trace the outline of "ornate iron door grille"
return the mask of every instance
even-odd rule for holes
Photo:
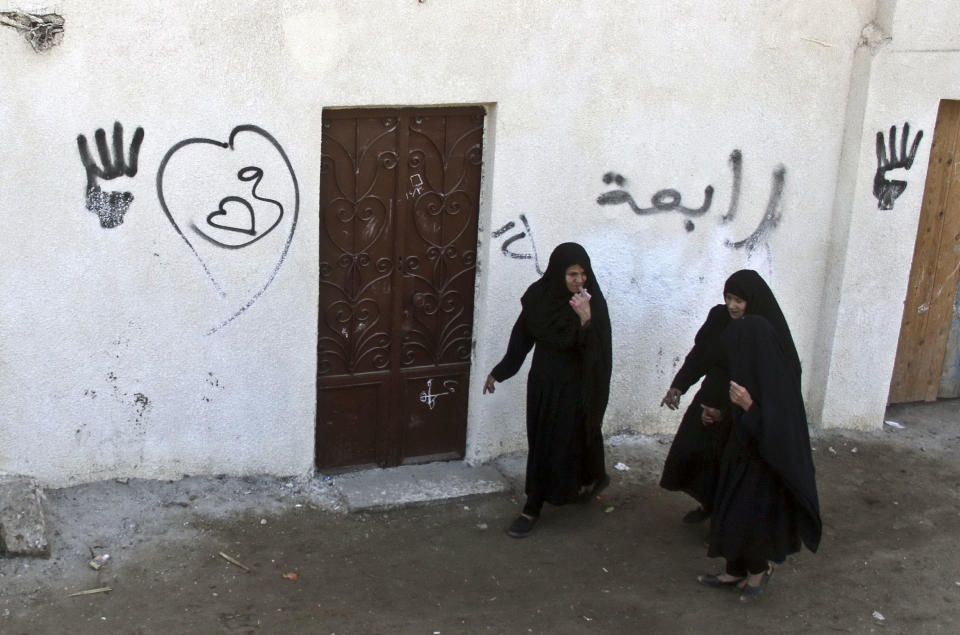
[[[466,415],[471,344],[484,110],[477,107],[324,111],[321,164],[317,427],[316,444],[317,467],[326,469],[375,464],[383,466],[462,457],[465,449]]]

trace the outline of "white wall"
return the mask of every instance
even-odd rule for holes
[[[860,294],[853,262],[868,250],[857,243],[841,254],[846,264],[836,339],[818,320],[831,260],[831,228],[854,55],[863,28],[874,16],[874,0],[662,2],[504,2],[415,0],[161,3],[108,0],[97,3],[62,1],[55,10],[67,19],[63,44],[38,55],[10,28],[0,27],[0,87],[0,206],[7,223],[0,244],[3,269],[0,312],[0,381],[5,415],[0,443],[0,471],[31,474],[53,484],[115,476],[172,477],[185,473],[305,473],[312,468],[314,436],[319,146],[322,108],[332,106],[484,104],[488,106],[467,459],[478,462],[523,446],[523,373],[490,396],[480,396],[482,381],[506,348],[504,332],[516,317],[521,291],[537,277],[533,261],[506,257],[492,232],[525,214],[542,267],[556,243],[577,239],[587,247],[610,304],[614,324],[615,376],[606,430],[672,431],[680,417],[657,405],[727,275],[742,266],[756,269],[769,280],[784,308],[806,368],[845,340]],[[197,258],[159,206],[155,178],[162,158],[177,142],[196,137],[222,140],[241,123],[268,130],[289,157],[299,184],[300,210],[287,253],[282,252],[293,226],[290,213],[262,243],[235,250],[199,246]],[[75,138],[121,121],[128,139],[138,125],[145,130],[138,175],[105,182],[135,195],[123,225],[105,230],[83,205],[85,180]],[[871,89],[863,139],[906,118],[931,131],[938,83],[918,102],[905,90],[900,103],[875,104],[877,92],[893,86],[895,70],[879,69],[879,56],[872,66],[882,88]],[[625,176],[623,188],[644,208],[659,189],[675,188],[688,208],[701,205],[706,185],[714,188],[712,207],[688,232],[678,211],[638,216],[625,204],[598,205],[597,198],[618,187],[601,179],[609,171]],[[172,196],[216,205],[225,186],[203,171],[216,158],[181,153],[203,147],[195,143],[170,158]],[[751,252],[726,246],[753,233],[767,208],[773,171],[785,169],[780,222]],[[872,174],[865,144],[850,224],[851,240],[867,240]],[[732,198],[731,152],[742,154],[742,186],[734,219],[724,223]],[[885,402],[885,387],[855,412],[828,410],[832,422],[843,425]],[[282,176],[282,158],[252,137],[247,151]],[[895,223],[903,222],[922,182],[916,166]],[[273,197],[293,205],[289,181],[269,183]],[[283,257],[275,277],[247,310],[211,334],[262,288]],[[891,261],[890,284],[905,276],[899,256]],[[219,297],[200,260],[228,294]],[[878,228],[892,241],[895,225]],[[831,405],[833,386],[820,389]],[[530,253],[529,240],[511,246]]]
[[[837,322],[829,363],[823,418],[824,425],[871,429],[881,427],[893,369],[935,125],[940,99],[960,99],[960,13],[953,2],[921,2],[900,0],[892,30],[893,39],[878,51],[873,60],[868,99],[857,160],[858,187],[854,195]],[[891,173],[889,178],[905,180],[909,185],[890,210],[880,210],[872,193],[872,180],[877,167],[875,134],[882,131],[886,140],[893,124],[901,136],[904,122],[910,123],[910,144],[921,129],[924,134],[912,168]]]

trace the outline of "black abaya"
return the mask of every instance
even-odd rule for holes
[[[782,561],[789,554],[799,551],[802,541],[812,552],[817,550],[821,535],[821,521],[806,417],[801,393],[796,350],[785,351],[784,337],[764,316],[747,315],[729,325],[724,335],[731,379],[747,389],[754,403],[745,413],[736,406],[733,427],[724,454],[711,523],[708,556],[723,556],[729,561],[751,562]]]
[[[693,497],[709,515],[712,508],[722,453],[729,431],[729,421],[718,422],[705,426],[700,419],[703,405],[727,412],[729,404],[727,392],[728,373],[722,347],[722,333],[731,320],[725,304],[713,307],[695,336],[694,345],[670,386],[684,393],[701,378],[705,377],[703,384],[694,396],[684,414],[665,462],[659,486],[672,491],[682,491]]]
[[[517,373],[531,347],[534,351],[527,384],[526,415],[528,450],[525,491],[529,500],[561,505],[577,497],[582,487],[600,482],[605,476],[603,441],[601,426],[608,399],[612,358],[610,322],[605,300],[591,268],[589,257],[581,246],[574,243],[565,243],[555,248],[544,276],[528,288],[521,301],[522,310],[512,330],[506,354],[490,374],[500,383]],[[584,327],[569,302],[571,295],[564,282],[566,269],[575,264],[582,266],[587,276],[586,288],[591,295],[591,319]]]

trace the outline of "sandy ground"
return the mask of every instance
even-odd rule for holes
[[[503,530],[520,508],[516,496],[500,495],[381,512],[345,513],[328,479],[190,478],[175,482],[109,481],[47,492],[46,508],[51,559],[0,558],[0,634],[47,633],[650,633],[833,632],[960,633],[960,458],[960,400],[890,408],[887,417],[906,427],[867,434],[816,433],[814,443],[825,532],[820,552],[796,554],[777,570],[762,600],[742,607],[733,591],[708,589],[695,583],[696,574],[719,570],[722,562],[705,558],[705,526],[686,526],[678,520],[692,505],[685,496],[660,490],[656,483],[669,438],[616,437],[608,445],[608,464],[624,463],[630,470],[611,470],[613,484],[600,499],[582,507],[547,508],[533,536],[522,540],[509,539]],[[519,478],[522,456],[504,458],[499,467],[512,478]],[[88,568],[91,553],[112,555],[100,572]],[[110,593],[70,597],[73,592],[110,586]],[[222,551],[250,568],[249,573],[219,556]]]

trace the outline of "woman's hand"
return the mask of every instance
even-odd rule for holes
[[[495,385],[496,381],[491,373],[487,378],[484,384],[483,389],[483,394],[491,393],[495,393]]]
[[[747,389],[731,380],[730,383],[730,398],[731,402],[741,407],[745,412],[753,405],[753,400]]]
[[[579,292],[573,295],[569,302],[580,319],[582,326],[589,322],[591,318],[591,311],[589,302],[591,297],[588,291],[584,288]]]
[[[679,389],[671,387],[666,393],[660,404],[661,407],[665,405],[671,410],[675,410],[678,408],[681,396],[681,392]]]
[[[701,423],[705,426],[722,421],[722,413],[720,409],[714,408],[701,404],[702,409],[701,416]]]

